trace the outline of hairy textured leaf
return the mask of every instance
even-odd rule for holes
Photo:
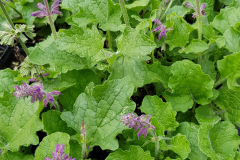
[[[209,103],[207,100],[213,96],[212,90],[214,82],[210,77],[209,75],[204,74],[201,70],[201,69],[200,65],[195,64],[192,62],[188,60],[182,60],[184,61],[179,61],[174,63],[171,68],[172,68],[172,70],[173,76],[170,77],[168,86],[171,88],[173,93],[179,95],[190,95],[200,104],[204,104],[202,105]]]
[[[190,143],[191,152],[189,153],[188,158],[191,160],[207,160],[207,156],[199,149],[198,141],[198,133],[199,127],[193,123],[184,122],[179,125],[179,127],[173,132],[170,133],[173,135],[177,135],[175,134],[181,133],[181,134],[186,136],[187,139]]]
[[[142,103],[141,110],[142,111],[146,114],[151,114],[151,116],[156,118],[160,124],[164,126],[165,130],[176,130],[174,129],[178,126],[178,122],[175,121],[176,112],[172,110],[172,107],[170,103],[169,102],[165,103],[157,96],[145,96]]]
[[[0,129],[1,135],[7,143],[7,145],[5,145],[5,148],[14,152],[18,150],[21,145],[25,146],[29,146],[30,144],[37,145],[39,142],[38,137],[35,132],[42,129],[42,124],[40,120],[39,119],[39,102],[35,102],[33,105],[30,101],[31,98],[21,99],[19,100],[15,97],[9,93],[5,92],[3,98],[0,98],[0,116],[1,114],[0,123]]]
[[[52,158],[52,152],[54,151],[57,144],[61,144],[65,145],[64,152],[65,154],[69,153],[70,146],[69,145],[70,136],[68,134],[59,132],[55,132],[57,133],[54,133],[45,137],[44,138],[41,142],[35,153],[35,160],[42,160],[46,158],[47,157]]]
[[[61,74],[61,79],[70,83],[76,83],[76,84],[67,89],[62,92],[60,92],[64,95],[60,95],[59,98],[59,99],[65,110],[72,111],[73,107],[74,104],[77,98],[80,94],[80,93],[84,92],[86,86],[91,82],[92,82],[96,85],[101,83],[101,79],[99,75],[90,70],[72,70],[74,71],[70,71],[64,74]]]
[[[8,151],[7,153],[3,155],[3,160],[22,160],[20,159],[25,160],[34,160],[34,157],[31,155],[24,155],[18,152],[14,152]]]
[[[167,16],[167,23],[166,21],[167,28],[174,28],[167,33],[167,37],[165,41],[170,46],[170,50],[172,50],[176,47],[182,47],[182,48],[188,43],[189,35],[193,29],[182,17],[176,15],[176,13],[174,13],[172,14]]]
[[[103,46],[104,40],[99,33],[96,27],[93,26],[92,29],[80,28],[81,27],[72,26],[71,29],[67,30],[60,30],[59,32],[59,36],[56,42],[58,46],[58,49],[63,50],[65,50],[73,54],[76,54],[81,57],[86,59],[89,66],[90,67],[94,66],[96,63],[102,60],[106,59],[107,55],[103,52]]]
[[[132,9],[140,7],[144,7],[148,5],[149,1],[150,0],[135,0],[137,1],[132,1],[134,2],[130,4],[126,4],[126,8],[128,9]]]
[[[18,76],[19,72],[17,71],[12,71],[11,69],[7,68],[8,69],[0,70],[0,97],[0,98],[3,97],[4,91],[9,92],[17,85],[21,83],[19,82],[14,82],[14,78],[16,78]]]
[[[153,160],[155,159],[150,156],[150,152],[148,151],[144,152],[144,150],[139,146],[130,146],[130,147],[129,151],[124,151],[121,149],[119,149],[112,153],[110,153],[106,160],[120,160],[118,159],[125,160],[133,159],[136,160]]]
[[[205,61],[207,62],[203,63],[201,67],[202,67],[202,69],[203,73],[208,74],[215,82],[216,78],[217,72],[216,72],[214,63],[211,61]]]
[[[61,112],[54,110],[49,110],[49,111],[42,114],[43,129],[49,134],[47,135],[49,135],[56,132],[60,132],[69,133],[67,134],[72,135],[76,133],[73,129],[68,127],[66,123],[66,122],[63,121],[60,116],[61,116]]]
[[[196,53],[203,52],[208,49],[208,46],[206,42],[196,39],[193,39],[188,46],[184,49],[179,50],[180,53],[185,52],[186,54],[191,53]]]
[[[240,95],[240,91],[233,91],[227,88],[229,87],[225,86],[219,90],[219,97],[213,102],[219,107],[222,109],[226,110],[225,115],[224,113],[225,120],[232,122],[233,124],[240,123],[240,116],[239,118],[240,110],[240,101],[239,97]]]
[[[221,10],[219,15],[217,15],[214,19],[212,23],[213,27],[214,27],[220,31],[222,33],[223,33],[232,26],[233,26],[238,22],[240,21],[240,8],[228,7],[226,8]]]
[[[226,47],[230,50],[228,51],[235,52],[239,52],[240,50],[240,33],[239,31],[235,29],[231,26],[230,28],[225,31],[223,35],[225,37],[226,43]]]
[[[63,50],[59,50],[58,45],[57,47],[56,43],[52,43],[52,44],[45,48],[41,48],[38,46],[31,49],[31,54],[29,55],[29,59],[32,63],[40,65],[48,64],[52,65],[56,72],[61,72],[65,73],[70,70],[77,69],[82,69],[87,67],[87,62],[85,58],[82,58],[77,55],[78,54],[68,52]]]
[[[178,111],[185,112],[189,109],[192,108],[194,102],[192,101],[194,100],[192,100],[190,95],[174,95],[173,93],[166,91],[163,94],[164,98],[168,101],[166,102],[170,102],[174,111]]]
[[[121,11],[120,6],[119,4],[115,4],[110,0],[80,0],[78,4],[79,7],[81,12],[71,17],[71,21],[73,21],[76,25],[81,26],[85,26],[89,23],[93,22],[97,22],[100,23],[100,28],[101,28],[106,31],[108,30],[113,31],[117,31],[119,30],[118,27],[121,23],[121,19],[120,19],[122,15]]]
[[[87,126],[87,138],[91,138],[95,139],[91,143],[91,145],[99,145],[103,149],[109,149],[114,150],[118,148],[118,143],[115,136],[122,131],[125,127],[120,121],[121,117],[120,116],[121,114],[125,114],[133,111],[135,107],[134,103],[130,101],[130,96],[132,95],[134,87],[130,82],[129,78],[126,78],[118,80],[107,81],[101,86],[97,86],[88,90],[84,93],[80,94],[75,103],[74,106],[73,112],[63,112],[61,118],[66,121],[69,126],[80,132],[79,126],[83,121]]]
[[[195,116],[199,123],[202,124],[204,123],[213,124],[217,123],[221,118],[215,115],[215,114],[211,108],[209,106],[205,105],[206,106],[201,106],[196,109],[196,113]]]
[[[220,160],[227,159],[230,157],[234,157],[235,153],[236,148],[237,149],[240,142],[240,139],[237,134],[238,133],[233,124],[229,123],[231,122],[223,121],[225,122],[218,122],[218,123],[214,125],[208,124],[203,124],[200,126],[198,139],[199,137],[199,146],[201,151],[208,156],[213,160]]]
[[[176,5],[172,7],[167,11],[166,15],[169,15],[173,13],[173,12],[177,13],[175,14],[181,17],[184,17],[189,11],[190,13],[190,9],[184,6],[178,6]]]

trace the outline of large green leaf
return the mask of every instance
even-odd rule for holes
[[[73,129],[68,127],[66,123],[66,122],[63,121],[60,116],[61,116],[61,112],[54,110],[50,110],[42,114],[42,119],[44,132],[45,130],[48,134],[49,135],[56,132],[60,132],[69,133],[67,134],[72,135],[76,133]]]
[[[204,104],[202,105],[209,103],[208,99],[212,97],[213,95],[212,91],[214,82],[210,77],[210,76],[203,73],[201,69],[200,65],[194,63],[188,60],[182,60],[184,61],[179,61],[174,63],[171,68],[172,70],[170,71],[174,74],[169,79],[169,83],[168,85],[172,91],[174,93],[178,95],[191,95],[193,99],[194,99],[200,104]]]
[[[194,53],[196,54],[200,52],[203,52],[208,49],[208,46],[206,42],[196,39],[193,39],[188,46],[185,47],[187,48],[179,50],[180,53],[185,52],[186,54],[190,53]]]
[[[1,70],[0,71],[0,98],[3,97],[4,91],[8,92],[12,92],[11,91],[14,87],[15,86],[21,83],[19,82],[14,82],[14,78],[16,78],[17,77],[19,73],[18,71],[14,71],[8,68],[7,69]]]
[[[50,135],[49,135],[42,140],[35,153],[35,160],[42,160],[46,158],[47,157],[52,158],[52,152],[55,151],[55,148],[57,144],[61,144],[65,145],[64,152],[65,154],[69,153],[70,146],[69,145],[70,136],[68,134],[59,132],[57,132]]]
[[[226,43],[226,47],[230,50],[228,51],[235,52],[239,52],[240,50],[240,32],[233,27],[231,26],[230,28],[225,31],[223,35],[225,37]],[[239,20],[240,22],[240,19]]]
[[[112,153],[110,153],[106,160],[119,160],[119,159],[123,160],[127,160],[131,159],[136,160],[154,160],[154,158],[152,158],[149,151],[144,152],[144,150],[139,146],[130,146],[130,147],[129,151],[124,151],[121,149],[119,149]]]
[[[238,82],[240,71],[240,51],[239,53],[235,53],[231,55],[224,57],[224,59],[218,61],[217,64],[218,69],[222,76],[222,78],[228,78],[228,87],[231,89],[235,90],[239,90],[239,82]]]
[[[114,137],[126,127],[120,122],[121,117],[119,115],[124,114],[134,111],[135,107],[134,103],[129,100],[133,92],[134,87],[128,78],[117,80],[107,81],[101,86],[97,86],[91,89],[88,87],[84,93],[80,94],[75,103],[74,106],[73,112],[63,112],[61,118],[66,121],[68,125],[80,133],[79,125],[83,122],[87,125],[87,138],[94,138],[90,145],[99,145],[103,149],[109,149],[114,150],[118,148],[118,144],[117,139]]]
[[[174,28],[167,33],[167,37],[165,41],[170,46],[170,50],[172,50],[176,47],[182,47],[182,48],[188,43],[189,35],[193,29],[182,17],[176,15],[176,13],[172,13],[172,14],[167,16],[167,20],[166,24],[167,28]]]
[[[144,100],[143,98],[142,106],[140,107],[142,112],[146,113],[144,114],[149,114],[153,117],[156,118],[161,125],[164,126],[165,130],[176,130],[174,129],[178,126],[178,122],[175,121],[176,112],[172,110],[172,107],[170,103],[169,102],[165,103],[157,96],[145,96]]]
[[[179,125],[179,127],[173,132],[170,133],[173,135],[177,135],[175,134],[181,133],[182,135],[186,135],[187,140],[191,143],[190,144],[191,151],[188,156],[189,159],[192,160],[207,160],[207,156],[199,149],[198,141],[198,131],[199,127],[193,123],[184,122]]]
[[[56,41],[59,50],[66,50],[66,51],[71,53],[72,54],[76,54],[81,57],[86,59],[90,67],[92,67],[98,62],[105,59],[109,56],[103,52],[103,48],[104,40],[99,33],[99,32],[96,27],[93,26],[92,29],[80,28],[81,27],[72,26],[71,29],[67,30],[60,30],[58,39]]]
[[[87,63],[86,59],[79,56],[77,54],[68,52],[64,50],[60,50],[56,44],[57,43],[50,43],[52,44],[47,47],[41,48],[38,46],[35,47],[31,49],[31,54],[29,55],[29,59],[32,63],[40,65],[49,64],[54,68],[56,72],[61,72],[65,73],[70,70],[77,69],[82,69],[86,67],[87,67]]]
[[[75,15],[71,17],[71,21],[75,24],[79,26],[85,26],[89,23],[93,22],[97,22],[100,23],[100,28],[101,28],[106,31],[108,30],[113,31],[117,31],[119,30],[118,27],[121,23],[121,19],[120,19],[122,15],[121,11],[120,6],[119,4],[115,4],[111,1],[113,0],[80,0],[78,4],[80,8],[80,12]]]
[[[208,156],[213,160],[225,160],[229,158],[229,157],[233,157],[235,156],[235,152],[237,149],[240,142],[240,139],[237,134],[238,133],[234,125],[229,122],[225,121],[223,122],[218,122],[218,123],[214,125],[208,124],[203,124],[200,126],[198,138],[199,138],[199,146],[201,151]]]
[[[25,160],[34,160],[34,157],[31,155],[24,155],[18,152],[14,152],[8,151],[7,153],[3,155],[3,160],[22,160],[20,159]]]
[[[210,124],[214,124],[220,120],[221,120],[221,118],[215,115],[215,114],[211,108],[209,106],[205,105],[206,106],[201,106],[196,109],[196,113],[195,116],[199,123],[201,124],[206,123]]]
[[[42,124],[40,120],[39,119],[39,102],[36,102],[32,104],[30,101],[31,97],[27,98],[18,100],[18,99],[9,93],[5,92],[3,98],[0,98],[0,116],[1,114],[0,123],[0,127],[1,135],[7,143],[7,145],[5,145],[5,148],[14,152],[18,150],[21,145],[25,146],[29,146],[31,144],[36,145],[40,142],[39,141],[38,137],[35,132],[42,129]]]
[[[71,83],[76,83],[76,84],[60,93],[64,94],[62,95],[61,96],[60,94],[59,99],[62,105],[65,110],[72,111],[73,107],[74,104],[77,98],[80,94],[80,93],[84,92],[86,86],[91,82],[92,82],[96,85],[101,83],[101,77],[94,72],[90,70],[73,70],[61,75],[62,80]]]
[[[233,124],[240,123],[240,116],[239,118],[240,112],[240,101],[239,97],[240,95],[240,91],[233,91],[227,88],[229,87],[225,86],[219,90],[219,97],[213,102],[219,107],[222,109],[226,110],[226,112],[224,114],[225,120],[232,122]]]
[[[240,8],[228,7],[224,8],[226,9],[221,9],[220,14],[215,17],[212,23],[213,27],[215,27],[217,29],[222,33],[223,33],[232,26],[233,26],[238,22],[240,21]]]
[[[149,36],[147,36],[144,32],[144,30],[140,30],[129,28],[131,27],[126,27],[124,30],[123,34],[119,37],[117,41],[118,51],[119,54],[123,54],[124,56],[136,58],[134,59],[139,60],[146,60],[150,59],[145,56],[148,55],[149,55],[154,48],[155,50],[156,44],[152,41],[151,41]]]
[[[189,109],[192,108],[193,104],[194,104],[193,100],[192,100],[190,95],[176,95],[173,93],[166,91],[163,94],[164,98],[168,101],[166,102],[170,102],[174,111],[178,111],[185,112]]]

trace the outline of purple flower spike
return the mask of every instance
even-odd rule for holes
[[[153,30],[153,32],[161,30],[159,31],[161,31],[158,37],[159,40],[163,37],[167,38],[166,37],[166,32],[167,32],[173,28],[171,28],[165,29],[165,28],[161,22],[157,19],[154,19],[154,22],[159,25],[156,29]]]
[[[81,132],[81,133],[85,138],[86,134],[86,128],[87,126],[83,123],[85,122],[81,122],[81,128],[80,126]]]
[[[37,4],[39,9],[42,11],[40,11],[32,12],[31,16],[42,18],[45,16],[49,16],[49,17],[54,14],[61,15],[61,12],[57,10],[59,10],[59,0],[55,0],[51,7],[50,15],[48,15],[47,11],[46,6],[41,3],[39,3]]]
[[[66,145],[61,144],[57,144],[54,151],[53,150],[52,156],[53,158],[51,159],[48,157],[45,158],[45,160],[76,160],[76,158],[69,157],[69,155],[67,154],[64,155],[64,151],[63,153],[65,146]]]
[[[128,125],[129,125],[129,128],[134,128],[136,132],[138,130],[139,130],[137,134],[138,136],[138,140],[140,135],[143,135],[144,138],[146,138],[148,132],[148,128],[149,130],[150,128],[154,130],[155,130],[155,126],[151,125],[151,123],[149,121],[151,117],[150,113],[149,115],[141,115],[140,117],[136,117],[133,113],[129,113],[124,116],[121,116],[121,122],[123,122],[123,124]]]
[[[197,11],[191,3],[187,2],[185,2],[184,6],[185,4],[185,8],[186,7],[194,10],[196,12],[192,14],[194,15],[191,17],[196,18],[197,16],[198,11],[197,13]],[[206,15],[206,11],[203,9],[206,7],[206,3],[203,3],[200,8],[200,12],[199,10],[200,15]]]

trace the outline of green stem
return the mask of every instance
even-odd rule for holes
[[[200,4],[199,0],[196,0],[197,12],[197,16],[198,30],[198,39],[201,40],[202,40],[202,22],[200,10]],[[203,54],[199,55],[198,60],[198,64],[200,64],[201,66],[202,62],[202,55]]]
[[[22,47],[27,55],[28,57],[30,54],[26,46],[20,38],[19,37],[19,41]]]
[[[0,6],[3,12],[9,23],[13,29],[15,28],[13,23],[10,18],[6,10],[5,11],[5,7],[3,5],[2,0],[0,0]]]
[[[192,109],[192,113],[195,113],[196,104],[195,101]]]
[[[171,0],[170,3],[169,3],[167,8],[162,16],[161,15],[160,21],[162,21],[162,20],[171,6],[173,1],[175,0]]]
[[[223,83],[227,78],[219,78],[219,80],[215,83],[214,88]]]
[[[37,73],[42,81],[44,81],[44,78],[38,66],[36,65],[34,65],[35,69],[36,69]]]
[[[10,5],[8,1],[4,0],[4,2],[2,3],[4,3],[10,7],[21,17],[22,17],[22,14],[12,6]]]
[[[160,150],[159,142],[157,139],[155,142],[155,160],[158,160],[159,156],[158,158],[159,148]]]
[[[127,12],[125,5],[125,4],[124,0],[119,0],[119,2],[123,16],[125,24],[127,25],[125,26],[130,26],[129,18]]]
[[[151,55],[152,57],[152,64],[154,64],[155,60],[154,54],[154,50],[153,50]]]
[[[109,50],[111,48],[112,50],[112,41],[111,34],[109,30],[107,30],[107,34],[108,46]]]
[[[57,39],[57,35],[55,27],[53,22],[49,8],[49,6],[47,0],[44,0],[44,3],[46,7],[47,13],[47,15],[51,29],[55,40]]]

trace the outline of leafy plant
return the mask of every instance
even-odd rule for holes
[[[0,0],[0,11],[1,29],[6,28],[0,32],[1,44],[8,45],[20,43],[27,56],[21,66],[20,70],[14,71],[8,68],[0,71],[0,159],[9,160],[17,159],[36,160],[57,160],[105,159],[110,160],[118,159],[161,160],[179,159],[202,160],[210,159],[214,160],[239,159],[240,155],[239,151],[240,139],[238,131],[240,124],[240,6],[239,0],[190,0],[186,1],[182,0],[83,0],[45,1],[38,0],[24,1],[16,0],[12,1]],[[28,42],[36,43],[35,47],[26,47]],[[34,38],[33,42],[25,37]],[[30,26],[34,24],[35,30]]]

